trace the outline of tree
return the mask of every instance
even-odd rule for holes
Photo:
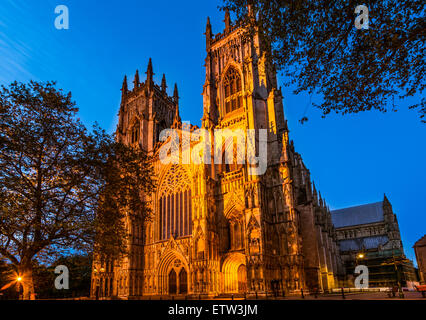
[[[73,254],[73,255],[61,257],[55,261],[48,267],[43,265],[35,266],[33,273],[34,273],[34,284],[39,288],[37,291],[37,297],[46,299],[53,298],[63,298],[84,297],[88,297],[90,293],[91,270],[92,262],[92,257],[88,255]],[[67,267],[69,271],[69,290],[64,289],[58,290],[53,285],[55,279],[58,275],[54,273],[56,266],[63,265]]]
[[[249,32],[260,30],[260,37],[273,63],[287,78],[285,85],[295,84],[295,94],[305,91],[311,94],[319,94],[322,98],[322,103],[313,104],[322,111],[323,117],[333,111],[340,114],[354,113],[375,109],[384,112],[398,109],[397,103],[403,99],[415,96],[415,101],[409,108],[418,110],[422,123],[426,122],[424,118],[426,113],[425,98],[421,95],[425,87],[425,46],[426,24],[424,17],[424,2],[419,0],[395,0],[367,1],[361,2],[353,0],[332,1],[328,0],[224,0],[224,7],[234,12],[240,21],[246,25]],[[366,26],[366,10],[355,14],[355,8],[361,4],[366,4],[368,11],[368,28],[359,29],[354,26],[356,17]]]
[[[142,217],[150,217],[149,205],[142,194],[151,191],[154,185],[151,179],[151,168],[148,157],[140,150],[124,146],[96,126],[90,134],[76,116],[78,110],[71,98],[71,93],[66,94],[55,86],[55,82],[39,83],[31,81],[27,84],[14,82],[7,88],[3,86],[0,95],[0,255],[9,260],[23,278],[24,299],[28,299],[34,291],[32,272],[34,264],[49,263],[61,256],[77,252],[101,251],[109,255],[126,254],[126,241],[125,216],[128,209]]]

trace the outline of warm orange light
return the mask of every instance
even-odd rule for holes
[[[18,282],[21,282],[22,281],[22,277],[20,276],[18,276],[17,279]]]
[[[359,254],[358,257],[359,258],[361,259],[364,258],[364,254]]]

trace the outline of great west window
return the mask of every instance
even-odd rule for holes
[[[163,240],[169,239],[172,235],[176,238],[193,234],[192,233],[192,211],[190,181],[188,176],[185,170],[176,166],[172,166],[163,180],[160,185],[158,205],[160,220],[160,235]]]
[[[190,189],[185,191],[163,196],[160,200],[161,224],[161,239],[169,239],[172,234],[175,237],[180,237],[190,235],[191,223],[191,218],[192,212],[190,203],[191,195]]]

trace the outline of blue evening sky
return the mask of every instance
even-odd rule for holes
[[[198,125],[202,116],[202,87],[204,80],[205,39],[203,35],[207,17],[210,16],[214,34],[221,32],[224,26],[222,13],[217,8],[221,0],[201,1],[151,1],[133,0],[111,1],[77,0],[0,0],[0,85],[6,85],[15,80],[25,82],[31,79],[40,81],[57,80],[59,87],[71,92],[80,109],[79,116],[88,127],[96,121],[111,133],[115,130],[120,99],[120,90],[124,74],[128,76],[130,88],[136,68],[144,81],[148,58],[152,57],[155,75],[154,79],[159,84],[165,72],[169,88],[167,92],[172,93],[174,83],[178,82],[182,119]],[[385,192],[398,216],[404,246],[408,258],[414,259],[413,244],[426,233],[425,149],[426,125],[420,123],[417,112],[407,109],[408,103],[402,103],[398,113],[386,113],[370,112],[346,116],[332,115],[323,120],[313,107],[305,108],[309,102],[309,95],[293,95],[291,89],[283,87],[285,115],[289,122],[290,136],[294,141],[297,150],[303,157],[318,188],[332,209],[381,201]],[[70,30],[57,30],[54,26],[56,5],[67,5],[70,13]],[[306,113],[310,120],[302,126],[298,121]]]

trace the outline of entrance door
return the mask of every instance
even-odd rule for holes
[[[183,268],[182,268],[179,274],[179,293],[182,294],[186,294],[188,290],[187,279],[187,273],[185,269]]]
[[[243,293],[247,291],[247,273],[245,265],[241,264],[243,265],[240,265],[237,272],[238,276],[238,291],[239,293]]]
[[[177,292],[177,277],[176,272],[172,269],[169,274],[169,294],[176,294]]]

